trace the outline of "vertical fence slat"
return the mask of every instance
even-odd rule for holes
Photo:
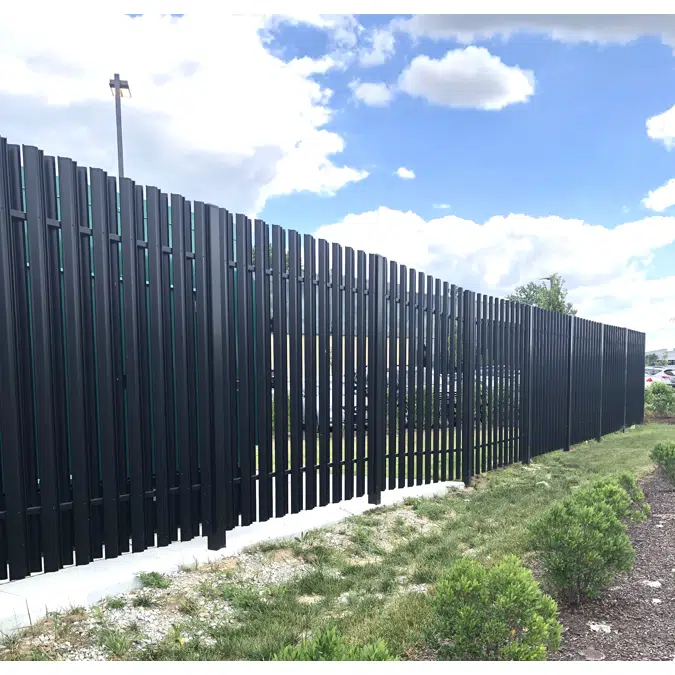
[[[412,424],[407,401],[407,374],[408,368],[406,362],[407,345],[408,307],[407,276],[407,268],[401,264],[399,274],[399,291],[398,295],[399,311],[399,327],[398,360],[399,358],[397,389],[398,401],[398,487],[402,489],[405,485],[406,473],[406,459],[408,455],[406,449],[406,426]]]
[[[252,388],[251,373],[252,363],[251,352],[254,342],[252,327],[252,291],[249,266],[252,266],[252,253],[251,230],[247,217],[237,213],[236,218],[236,255],[237,319],[238,323],[237,342],[237,357],[239,390],[238,403],[238,420],[239,440],[238,445],[240,474],[241,514],[241,526],[248,525],[255,521],[255,485],[253,478],[255,471],[255,441],[253,432],[255,416],[252,403]]]
[[[439,338],[440,366],[439,365],[440,389],[438,401],[439,409],[440,441],[439,449],[440,455],[440,479],[443,483],[448,480],[448,413],[449,389],[448,385],[449,371],[449,346],[448,342],[449,304],[449,286],[448,282],[443,282],[439,318],[440,327]]]
[[[424,440],[424,430],[425,416],[424,412],[425,392],[424,370],[425,359],[425,275],[421,271],[418,275],[417,314],[417,325],[416,381],[416,470],[415,483],[420,486],[424,480],[425,455]]]
[[[80,264],[81,254],[81,240],[77,198],[76,165],[69,159],[59,158],[58,165],[60,196],[60,214],[62,238],[64,299],[67,358],[68,426],[72,473],[74,539],[77,565],[86,564],[92,560],[90,528],[90,470],[87,450],[86,417],[81,414],[86,405],[84,371],[83,336],[83,317],[80,291],[82,284]],[[86,248],[88,253],[89,243],[86,239]]]
[[[99,445],[101,457],[103,493],[103,515],[105,558],[116,558],[120,550],[118,538],[119,527],[116,440],[117,434],[114,409],[112,330],[111,308],[114,301],[111,295],[110,243],[108,226],[107,183],[105,172],[97,169],[91,169],[91,202],[94,251],[95,329],[98,397]]]
[[[288,513],[288,482],[287,471],[289,462],[288,447],[289,442],[288,433],[289,406],[288,395],[287,357],[286,252],[286,244],[285,231],[275,225],[272,230],[273,310],[274,356],[274,402],[275,436],[275,517],[282,517]],[[307,389],[305,396],[306,411],[313,409],[314,396],[311,389]]]
[[[456,355],[455,396],[453,404],[455,412],[455,475],[458,480],[462,480],[463,472],[464,438],[463,434],[464,414],[464,403],[463,399],[464,389],[464,334],[464,292],[462,288],[456,288],[456,295],[457,310],[456,319]]]
[[[330,479],[330,439],[329,434],[330,388],[329,314],[329,296],[328,289],[329,259],[328,242],[319,239],[318,246],[318,351],[319,377],[318,398],[319,452],[319,505],[324,506],[329,503]]]
[[[432,422],[433,438],[433,482],[438,482],[440,479],[440,424],[441,420],[440,409],[442,405],[441,390],[441,353],[444,349],[441,343],[441,335],[443,319],[441,311],[442,310],[441,303],[442,299],[441,294],[441,281],[437,278],[434,282],[434,327],[433,350],[433,418]]]
[[[481,456],[482,458],[482,439],[480,419],[482,392],[480,375],[482,367],[482,362],[481,358],[482,348],[481,316],[482,306],[482,294],[476,294],[475,318],[476,352],[474,361],[475,385],[472,393],[474,409],[474,460],[473,469],[475,475],[480,475],[482,471]]]
[[[355,435],[356,425],[355,408],[356,390],[355,365],[355,276],[355,257],[353,248],[346,247],[345,252],[345,353],[344,360],[345,382],[345,414],[344,427],[345,431],[344,450],[345,463],[344,482],[344,499],[348,500],[354,497],[354,483]],[[316,481],[315,475],[313,471],[314,481]]]
[[[146,191],[149,292],[149,319],[151,378],[153,434],[152,439],[154,460],[157,543],[159,547],[167,546],[172,539],[170,529],[169,510],[169,490],[167,422],[166,383],[167,374],[165,370],[166,361],[165,348],[164,287],[169,282],[164,277],[160,209],[160,191],[154,187],[148,187]]]
[[[332,272],[331,276],[332,288],[332,299],[331,303],[332,317],[331,362],[332,398],[332,413],[331,417],[332,431],[332,503],[341,502],[343,492],[342,488],[343,474],[342,462],[343,458],[342,434],[343,388],[342,361],[343,331],[342,278],[342,247],[338,244],[332,244]]]
[[[173,271],[174,327],[174,369],[176,425],[176,447],[178,471],[179,494],[178,498],[180,535],[181,541],[188,541],[193,538],[192,523],[192,484],[190,470],[190,433],[188,411],[188,396],[186,303],[187,294],[185,268],[186,252],[184,216],[184,199],[181,195],[171,194],[171,216]]]
[[[124,304],[125,373],[127,440],[130,469],[130,503],[132,550],[137,552],[145,549],[145,506],[142,452],[139,344],[138,297],[137,276],[137,245],[139,225],[136,221],[135,196],[135,186],[129,178],[121,178],[120,183],[120,212],[122,247],[123,300]]]
[[[362,251],[357,251],[357,368],[356,372],[357,386],[357,455],[356,478],[356,498],[365,495],[366,485],[366,459],[367,455],[366,442],[366,426],[367,422],[366,411],[367,396],[366,392],[367,380],[366,324],[367,308],[366,283],[366,254]],[[318,314],[321,322],[321,309]],[[321,248],[319,259],[321,267]]]
[[[429,275],[426,280],[426,292],[424,321],[425,325],[425,340],[423,344],[424,352],[425,381],[424,385],[425,411],[424,423],[425,429],[425,437],[424,482],[428,484],[432,479],[432,437],[433,403],[434,396],[432,371],[433,365],[434,309],[433,287],[434,279]]]
[[[299,278],[301,254],[300,249],[300,234],[292,230],[288,232],[289,238],[289,305],[288,309],[289,327],[289,366],[290,388],[290,432],[291,482],[290,486],[291,498],[291,513],[296,513],[303,509],[303,477],[302,473],[303,459],[302,416],[302,341],[300,320],[301,306],[301,295]]]
[[[317,356],[316,245],[312,235],[304,235],[304,353],[305,363],[304,396],[303,403],[305,422],[305,464],[306,468],[305,481],[305,509],[313,509],[317,504]],[[345,497],[353,495],[353,479],[350,487],[347,483]],[[353,250],[352,252],[352,278],[347,274],[348,283],[353,283]],[[352,302],[352,315],[353,313],[353,296],[349,297],[350,289],[347,289],[347,300]],[[353,422],[351,428],[352,446],[353,444]],[[354,375],[352,362],[352,383]],[[353,358],[353,338],[351,344]],[[353,478],[353,463],[351,469]]]
[[[202,536],[208,536],[212,534],[214,489],[213,476],[213,406],[211,380],[213,369],[212,351],[210,334],[211,309],[209,300],[210,288],[209,266],[210,242],[207,220],[210,207],[205,207],[203,202],[194,202],[194,209],[195,296],[196,332],[196,342],[197,410],[196,423],[198,431],[199,449],[199,465]]]
[[[52,339],[49,288],[49,264],[47,224],[46,220],[42,153],[35,147],[23,146],[25,181],[26,215],[30,269],[30,304],[32,316],[33,360],[35,387],[34,400],[37,432],[36,439],[39,453],[40,511],[41,535],[45,572],[56,571],[61,565],[59,502],[57,472],[56,422],[54,415],[52,385]]]
[[[408,415],[408,442],[407,455],[408,459],[407,468],[407,483],[409,487],[415,485],[416,456],[416,432],[419,419],[418,415],[416,391],[417,377],[417,306],[417,272],[412,268],[409,273],[408,323],[409,328],[408,385],[407,395]]]
[[[261,522],[272,518],[272,456],[273,452],[271,414],[271,341],[269,304],[270,300],[270,290],[269,277],[267,272],[270,265],[269,254],[269,233],[267,224],[261,220],[255,220],[255,245],[256,255],[255,259],[256,339],[256,379],[258,450],[259,482],[259,516]]]
[[[393,490],[396,486],[397,455],[401,452],[401,448],[397,448],[397,391],[400,379],[400,375],[397,365],[397,305],[399,300],[397,290],[398,267],[396,262],[391,261],[389,265],[388,303],[389,319],[388,338],[387,342],[388,348],[387,384],[388,412],[388,488]]]
[[[4,564],[8,563],[10,580],[22,579],[29,574],[25,490],[21,453],[30,450],[22,441],[20,424],[21,396],[19,385],[19,357],[17,349],[17,333],[14,297],[16,279],[24,273],[22,260],[11,254],[17,252],[12,241],[16,236],[15,230],[21,226],[11,218],[9,159],[6,140],[0,137],[0,316],[4,317],[0,325],[0,379],[3,383],[4,400],[0,408],[0,434],[2,438],[2,471],[7,517],[0,527],[0,545],[5,553],[0,560],[0,578],[7,578]]]

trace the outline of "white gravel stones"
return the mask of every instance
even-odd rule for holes
[[[589,626],[591,630],[595,632],[610,633],[611,631],[611,626],[607,624],[589,622]]]

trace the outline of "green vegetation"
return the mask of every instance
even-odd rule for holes
[[[496,566],[486,570],[478,561],[464,558],[457,561],[440,579],[432,602],[435,613],[433,633],[440,646],[438,653],[440,659],[448,660],[513,661],[545,660],[548,653],[559,648],[562,628],[557,619],[557,607],[553,599],[542,593],[530,570],[526,569],[515,556],[509,556]]]
[[[304,640],[299,645],[287,646],[276,655],[273,660],[280,661],[389,661],[396,660],[389,652],[384,642],[380,640],[372,644],[360,645],[349,645],[345,640],[335,629],[329,628],[308,639]]]
[[[171,580],[165,576],[157,572],[143,572],[138,575],[139,580],[144,588],[148,588],[165,589],[169,587],[171,583]]]
[[[661,382],[654,382],[645,389],[645,413],[648,418],[663,418],[675,415],[675,388],[669,386]]]
[[[514,294],[508,296],[506,299],[569,315],[576,315],[577,311],[567,299],[567,291],[565,287],[565,281],[559,274],[555,273],[549,277],[539,280],[539,282],[532,281],[525,285],[516,287]]]
[[[383,644],[390,656],[402,659],[429,657],[438,628],[438,601],[450,568],[459,560],[478,562],[486,577],[509,556],[516,555],[526,566],[536,561],[531,548],[530,526],[543,513],[577,494],[581,503],[593,493],[602,502],[599,507],[575,506],[592,512],[603,529],[610,520],[626,531],[616,517],[620,513],[636,519],[644,516],[643,498],[633,477],[640,477],[654,467],[649,454],[657,443],[675,443],[675,426],[651,424],[575,446],[569,453],[559,451],[538,457],[528,466],[517,465],[484,474],[466,491],[451,491],[432,499],[410,499],[395,507],[378,508],[327,530],[310,532],[292,540],[269,542],[256,548],[257,553],[299,568],[297,574],[277,583],[259,583],[241,576],[238,568],[203,567],[201,586],[195,588],[209,604],[227,609],[222,618],[206,618],[189,603],[179,607],[174,632],[158,644],[148,645],[135,641],[131,631],[107,633],[106,642],[119,658],[157,660],[269,660],[287,655],[291,649],[313,649],[311,639],[329,631],[351,649]],[[24,646],[0,653],[0,658],[29,658],[37,646],[27,641]],[[508,658],[540,658],[542,649],[533,642]],[[540,613],[549,629],[543,631],[545,650],[555,646],[555,626],[546,623],[548,615],[543,609]],[[513,571],[513,586],[534,589],[521,572]],[[611,526],[605,532],[618,534],[612,541],[622,539],[618,530]],[[616,488],[617,484],[630,495],[629,503]],[[492,593],[497,597],[501,589],[494,584]],[[439,657],[449,658],[443,648]],[[438,648],[448,646],[440,639]]]
[[[662,468],[671,481],[675,483],[675,442],[671,441],[666,442],[661,442],[655,445],[650,456],[654,462]]]

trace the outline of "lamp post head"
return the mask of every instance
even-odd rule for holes
[[[127,80],[122,80],[119,78],[119,74],[115,74],[113,78],[109,81],[109,85],[111,90],[112,95],[115,96],[116,89],[119,88],[121,98],[122,97],[131,97],[130,87]]]

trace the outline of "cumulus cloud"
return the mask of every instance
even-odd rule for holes
[[[662,113],[649,118],[646,123],[647,132],[648,136],[654,140],[661,141],[670,150],[675,144],[675,105],[672,108]]]
[[[670,179],[668,182],[654,190],[650,191],[646,197],[642,201],[643,206],[651,210],[658,212],[662,212],[675,204],[675,179]]]
[[[450,39],[467,44],[500,36],[507,38],[516,33],[544,34],[557,41],[572,43],[584,42],[604,44],[626,44],[643,36],[656,36],[665,44],[675,47],[675,15],[488,15],[446,15],[418,15],[408,19],[394,19],[391,28],[407,32],[416,37],[426,37],[439,40]]]
[[[515,286],[558,272],[566,279],[571,299],[582,316],[617,325],[625,325],[647,333],[649,343],[658,347],[673,330],[667,319],[673,315],[672,299],[675,295],[675,276],[657,280],[647,280],[645,271],[655,252],[675,242],[675,218],[657,216],[622,224],[612,229],[577,220],[554,217],[536,217],[514,214],[493,217],[481,224],[451,215],[427,220],[412,212],[403,212],[382,207],[374,211],[348,215],[340,222],[318,228],[317,236],[369,252],[383,254],[389,259],[470,289],[503,297],[513,291]]]
[[[266,36],[271,24],[264,16],[241,15],[213,18],[196,15],[178,19],[167,17],[82,14],[78,20],[64,12],[31,17],[30,30],[25,30],[25,17],[7,15],[0,24],[0,130],[12,142],[38,145],[49,153],[73,157],[82,165],[98,166],[116,174],[115,116],[107,80],[116,72],[130,83],[132,98],[123,101],[123,123],[126,173],[135,180],[247,213],[259,211],[270,197],[306,190],[331,195],[345,185],[368,175],[357,167],[341,166],[337,158],[344,148],[343,137],[325,128],[332,118],[331,91],[310,77],[340,65],[336,58],[300,59],[287,63],[268,52]],[[328,17],[315,21],[329,32],[335,45],[351,45],[358,29],[353,19]]]
[[[369,67],[383,64],[393,55],[395,48],[395,37],[392,31],[384,29],[376,29],[370,35],[368,39],[368,46],[361,49],[359,55],[359,64],[364,67]]]
[[[414,171],[404,167],[399,167],[395,173],[399,178],[404,179],[414,179],[415,175]]]
[[[488,110],[499,110],[511,104],[527,101],[534,92],[534,76],[531,71],[523,70],[516,66],[508,66],[484,48],[471,46],[464,49],[450,50],[443,58],[436,60],[424,55],[416,57],[401,74],[399,80],[399,88],[410,95],[423,98],[433,104],[457,108],[478,108]]]
[[[388,105],[394,97],[394,90],[385,83],[374,83],[362,82],[355,80],[349,84],[355,98],[369,106],[378,107],[383,107]]]

